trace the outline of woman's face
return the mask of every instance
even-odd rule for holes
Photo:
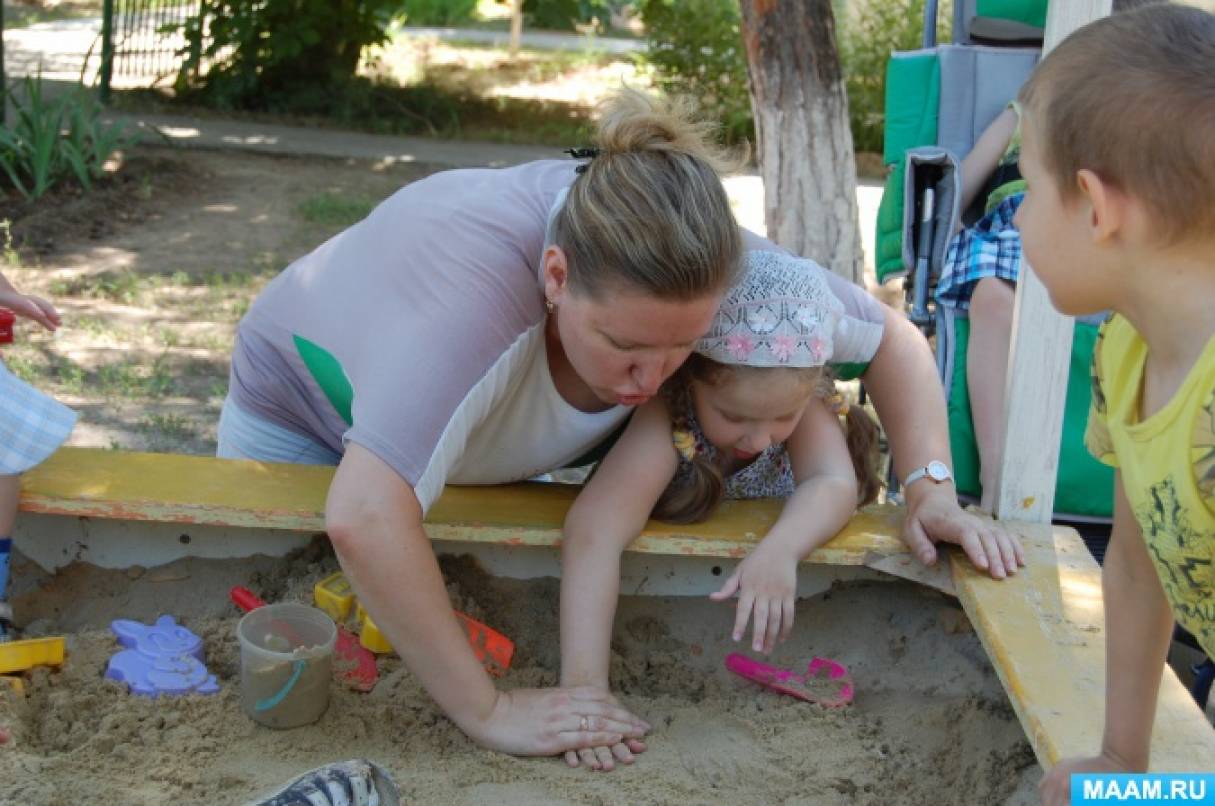
[[[545,264],[547,298],[556,305],[556,323],[561,345],[571,366],[598,399],[607,404],[637,406],[655,395],[659,387],[688,357],[694,344],[709,328],[720,302],[720,293],[689,301],[667,301],[656,299],[643,292],[623,288],[607,292],[598,300],[571,290],[566,281],[564,258],[558,247],[550,247]]]

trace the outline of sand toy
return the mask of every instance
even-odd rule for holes
[[[359,644],[359,639],[341,624],[341,617],[336,616],[326,607],[321,608],[337,623],[337,637],[334,651],[335,659],[335,670],[343,683],[353,690],[367,692],[373,689],[378,679],[378,674],[374,654]],[[229,595],[232,600],[244,613],[265,605],[264,601],[242,586],[232,587]]]
[[[845,667],[836,661],[818,657],[812,659],[805,674],[799,674],[790,670],[778,668],[737,653],[730,653],[725,661],[726,668],[740,676],[778,692],[829,708],[841,708],[851,703],[854,695],[853,683]]]
[[[55,666],[63,665],[65,644],[63,637],[45,637],[0,643],[0,675],[15,672],[23,672],[40,665]]]
[[[353,605],[359,627],[359,643],[369,651],[379,654],[392,653],[394,649],[356,598],[350,585],[343,573],[339,571],[319,581],[314,587],[314,600],[317,606],[326,612],[339,624],[347,618]],[[508,670],[512,660],[515,647],[513,641],[501,633],[459,611],[455,611],[455,615],[466,633],[476,656],[491,675],[500,676]]]
[[[173,616],[163,614],[151,626],[130,620],[115,620],[110,626],[124,649],[111,657],[105,673],[107,678],[127,683],[131,693],[143,696],[178,695],[190,693],[213,694],[220,690],[215,677],[205,668],[205,650],[201,638],[188,629],[178,624]]]

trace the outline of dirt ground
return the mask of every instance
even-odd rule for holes
[[[58,804],[85,802],[215,804],[240,803],[320,763],[360,756],[379,762],[395,776],[407,803],[888,803],[924,804],[1026,802],[1040,771],[976,636],[958,625],[956,605],[937,593],[902,583],[851,583],[800,604],[794,636],[774,654],[775,663],[792,667],[820,654],[849,666],[858,691],[853,707],[834,712],[762,690],[723,669],[732,617],[727,609],[703,599],[624,598],[613,643],[612,682],[624,701],[656,726],[648,750],[633,767],[606,774],[568,769],[557,759],[518,759],[478,749],[444,718],[395,656],[380,658],[380,682],[369,695],[333,686],[330,708],[316,725],[281,732],[254,724],[240,709],[236,610],[225,599],[229,585],[246,584],[269,600],[308,600],[311,584],[337,566],[328,546],[319,542],[288,560],[184,561],[143,573],[74,566],[51,578],[20,562],[15,607],[32,632],[67,632],[70,656],[61,671],[35,671],[22,698],[0,687],[0,723],[12,727],[12,741],[0,750],[1,803]],[[558,673],[557,582],[490,579],[467,560],[447,559],[444,564],[453,603],[517,641],[516,660],[503,683],[508,687],[552,684]],[[219,678],[220,694],[152,700],[128,694],[122,685],[101,677],[108,658],[118,649],[107,624],[118,617],[149,622],[167,612],[204,638],[209,670]]]
[[[142,147],[129,156],[119,172],[91,194],[61,191],[35,205],[10,200],[0,206],[0,219],[14,220],[9,237],[0,231],[5,273],[21,290],[50,297],[63,314],[63,327],[53,336],[28,323],[19,323],[16,343],[0,350],[10,369],[81,412],[70,445],[213,454],[217,416],[227,389],[228,362],[237,322],[264,283],[292,261],[364,215],[378,202],[405,184],[434,170],[425,166]]]

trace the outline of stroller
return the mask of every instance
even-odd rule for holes
[[[957,489],[962,497],[976,501],[981,494],[978,452],[967,385],[966,366],[970,324],[965,312],[933,300],[956,223],[972,224],[982,213],[982,199],[965,211],[960,209],[961,181],[960,162],[987,126],[1012,100],[1039,60],[1048,0],[955,0],[952,44],[936,44],[937,1],[926,0],[922,49],[892,54],[887,73],[884,162],[889,172],[877,219],[876,272],[880,283],[904,277],[909,318],[935,343],[937,363],[946,394],[951,445]],[[1103,557],[1113,510],[1113,470],[1090,457],[1083,440],[1091,398],[1090,368],[1100,317],[1075,320],[1055,498],[1053,503],[1054,519],[1076,527],[1099,563]],[[1215,677],[1215,664],[1208,658],[1193,667],[1192,695],[1204,709]],[[1176,639],[1196,647],[1192,637],[1179,630]]]

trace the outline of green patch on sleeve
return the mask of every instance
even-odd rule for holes
[[[850,363],[833,363],[829,365],[834,374],[837,379],[846,381],[855,379],[860,377],[869,369],[869,362],[852,362]]]
[[[353,388],[339,361],[330,353],[314,343],[297,335],[293,335],[293,341],[300,356],[315,381],[331,404],[347,425],[353,425],[352,412]]]

